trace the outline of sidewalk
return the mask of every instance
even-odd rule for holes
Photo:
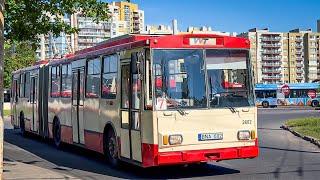
[[[28,179],[32,180],[37,179],[77,179],[77,178],[67,175],[53,171],[48,169],[42,168],[38,166],[33,165],[30,163],[24,163],[16,161],[9,160],[6,156],[6,154],[4,154],[3,178],[7,180],[7,179],[12,180],[23,180]],[[13,128],[10,122],[10,118],[5,116],[4,121],[4,128],[7,129],[11,129]],[[4,146],[4,150],[6,148],[11,148],[13,147]]]
[[[19,162],[14,162],[5,159],[4,162],[4,169],[3,171],[4,179],[8,180],[27,179],[73,179],[77,179],[77,178],[59,173],[46,169],[31,165]]]

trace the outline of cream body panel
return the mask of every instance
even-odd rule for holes
[[[158,129],[159,151],[165,152],[166,151],[193,150],[221,148],[244,146],[243,142],[239,142],[237,135],[238,131],[243,130],[256,130],[256,107],[237,108],[235,109],[240,112],[232,113],[229,108],[217,109],[212,109],[186,110],[187,115],[182,115],[175,110],[171,111],[157,111],[158,119]],[[182,144],[173,146],[169,145],[163,145],[163,135],[173,135],[176,134],[181,134],[183,138]],[[215,140],[199,141],[197,135],[201,133],[223,133],[223,140]],[[243,120],[250,120],[251,124],[244,124]]]

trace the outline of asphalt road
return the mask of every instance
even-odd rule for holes
[[[5,133],[4,156],[5,160],[12,161],[17,161],[41,167],[82,179],[110,179],[112,178],[149,179],[194,178],[219,179],[315,179],[320,179],[320,149],[314,145],[299,138],[286,131],[280,129],[280,125],[287,119],[309,116],[320,116],[320,111],[310,110],[268,109],[258,110],[258,134],[259,138],[260,154],[259,158],[244,160],[232,160],[215,163],[210,163],[206,165],[192,165],[187,167],[177,166],[161,167],[144,169],[129,165],[120,170],[111,169],[103,160],[101,155],[88,151],[73,147],[66,147],[61,150],[57,150],[50,143],[44,142],[40,139],[35,137],[22,138],[18,130],[6,129]]]

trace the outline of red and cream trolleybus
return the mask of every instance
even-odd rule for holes
[[[109,162],[115,166],[122,161],[130,162],[143,167],[177,164],[182,164],[233,159],[253,158],[258,156],[257,122],[257,111],[254,105],[254,95],[249,55],[249,41],[243,38],[206,34],[181,34],[177,35],[128,35],[108,40],[94,47],[81,50],[74,54],[64,58],[41,63],[35,66],[19,70],[13,73],[12,88],[12,123],[24,133],[30,132],[53,140],[56,146],[66,143],[75,145],[105,154]]]

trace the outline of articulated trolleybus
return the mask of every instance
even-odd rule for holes
[[[249,57],[249,41],[243,38],[201,34],[182,34],[178,35],[128,35],[108,40],[94,47],[82,50],[65,58],[41,62],[34,66],[13,72],[12,89],[12,123],[16,128],[20,128],[22,133],[33,133],[53,140],[55,145],[59,147],[63,143],[71,144],[99,152],[105,155],[111,165],[115,166],[124,161],[145,167],[175,164],[182,164],[245,158],[253,158],[258,156],[257,122],[257,111],[254,105],[254,94]]]

